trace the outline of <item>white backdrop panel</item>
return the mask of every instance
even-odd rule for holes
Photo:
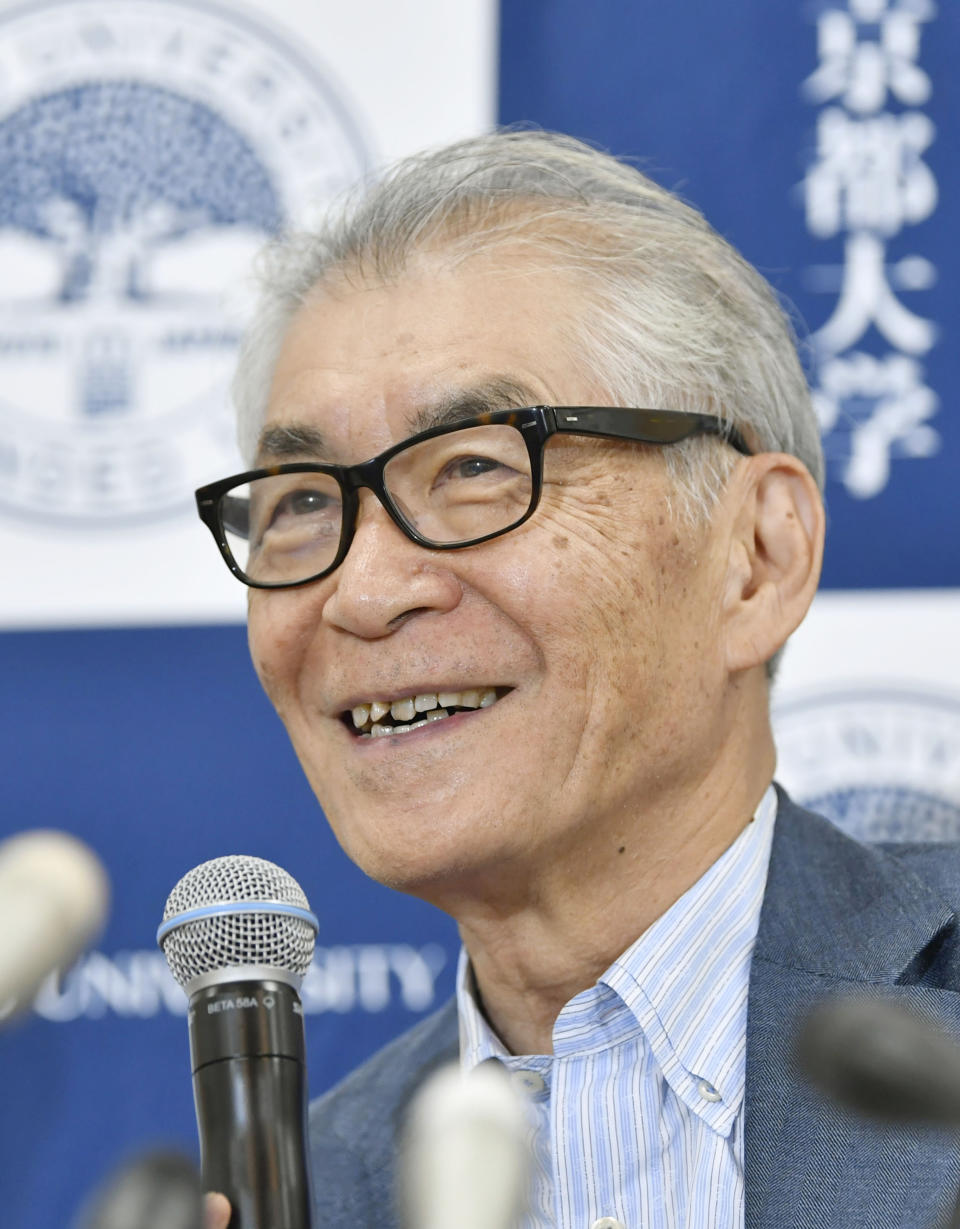
[[[217,562],[192,510],[192,487],[241,469],[226,390],[248,301],[250,257],[272,231],[305,222],[360,175],[404,154],[481,130],[494,121],[496,10],[493,0],[358,0],[252,0],[227,6],[189,0],[54,0],[26,5],[0,1],[0,381],[0,553],[16,582],[0,594],[0,627],[12,628],[234,621],[243,617],[244,594]]]

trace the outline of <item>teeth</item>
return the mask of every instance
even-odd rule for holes
[[[400,726],[385,726],[381,724],[374,725],[369,732],[369,736],[373,737],[394,736],[415,730],[427,725],[430,718],[425,718],[418,721]]]
[[[402,733],[422,727],[430,721],[440,720],[451,715],[447,710],[456,708],[473,709],[489,707],[496,703],[498,697],[495,688],[469,689],[462,692],[420,693],[391,702],[375,701],[359,704],[352,708],[351,715],[354,727],[368,736],[375,737]],[[389,713],[397,725],[384,725],[380,720]]]

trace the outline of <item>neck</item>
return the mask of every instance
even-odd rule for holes
[[[555,858],[524,879],[524,890],[512,898],[460,900],[457,916],[485,1015],[507,1048],[514,1054],[552,1054],[552,1030],[558,1014],[572,997],[595,983],[609,965],[678,900],[728,848],[752,818],[772,775],[774,755],[769,727],[756,733],[750,757],[731,764],[732,771],[718,781],[715,772],[653,806],[639,803],[632,825],[632,840],[613,846],[600,839],[591,850],[578,850],[575,859]]]

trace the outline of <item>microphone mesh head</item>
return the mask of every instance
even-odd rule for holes
[[[190,920],[168,931],[161,945],[174,978],[185,990],[196,978],[221,969],[255,965],[275,968],[299,978],[307,971],[313,955],[315,931],[308,921],[298,917],[275,912],[237,911]],[[308,900],[297,882],[282,868],[266,860],[244,855],[230,855],[202,863],[185,874],[170,892],[163,915],[164,923],[180,914],[213,905],[262,901],[309,910]]]

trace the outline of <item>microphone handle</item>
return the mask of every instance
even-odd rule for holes
[[[214,985],[198,992],[191,998],[189,1019],[194,1092],[204,1188],[225,1193],[232,1206],[230,1229],[312,1229],[313,1206],[307,1143],[307,1089],[302,1008],[297,993],[283,982],[262,980]]]

